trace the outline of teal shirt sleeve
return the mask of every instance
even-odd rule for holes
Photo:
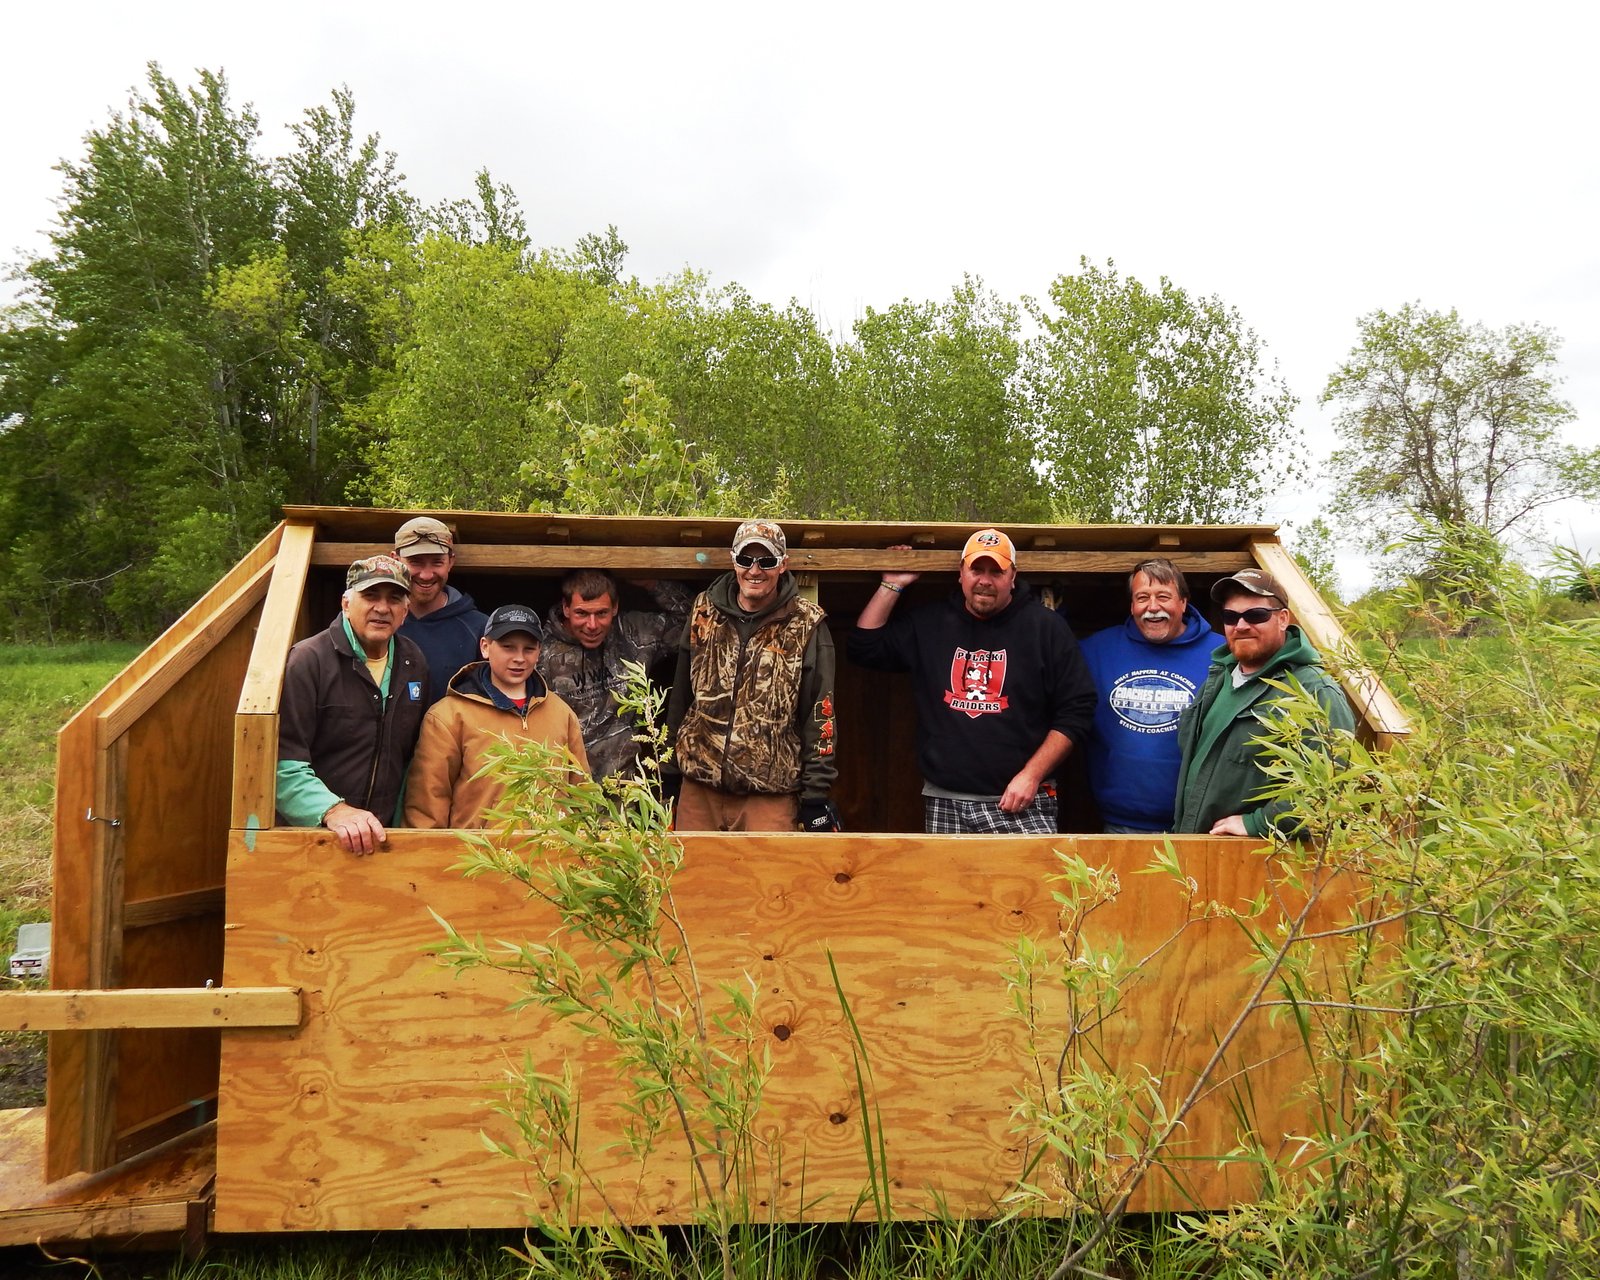
[[[319,825],[324,814],[342,799],[327,788],[313,770],[308,761],[279,761],[276,767],[276,810],[291,825],[301,827],[314,827]]]
[[[299,827],[318,827],[324,814],[344,799],[327,789],[308,761],[280,760],[276,766],[275,781],[275,801],[277,812],[291,825]],[[391,636],[380,692],[386,704],[389,693],[390,677],[394,667],[395,642]],[[347,618],[342,618],[344,629],[353,651],[363,652]],[[403,810],[404,786],[390,823],[395,823]]]

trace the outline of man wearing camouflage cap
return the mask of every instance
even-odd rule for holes
[[[370,855],[386,838],[386,826],[395,822],[404,779],[428,702],[428,668],[420,648],[397,633],[407,614],[411,585],[406,565],[396,556],[376,555],[350,565],[339,613],[325,631],[294,644],[288,657],[279,709],[279,758],[276,774],[276,807],[280,824],[295,826],[326,826],[348,853]]]
[[[1352,732],[1355,725],[1350,706],[1338,684],[1323,668],[1321,657],[1290,618],[1283,587],[1262,569],[1248,568],[1218,581],[1211,589],[1212,600],[1220,605],[1226,645],[1216,648],[1205,684],[1179,721],[1180,760],[1174,832],[1264,838],[1272,829],[1290,837],[1300,835],[1303,825],[1290,799],[1263,800],[1261,793],[1271,782],[1265,770],[1275,706],[1287,697],[1281,686],[1303,689],[1323,707],[1330,730]]]
[[[801,597],[787,566],[786,537],[780,525],[763,519],[741,523],[732,542],[733,567],[694,600],[679,646],[677,671],[667,710],[673,758],[662,781],[669,790],[681,780],[676,822],[678,830],[765,831],[836,831],[838,824],[829,796],[836,775],[833,706],[834,649],[821,607]]]

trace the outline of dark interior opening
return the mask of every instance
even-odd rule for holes
[[[820,575],[818,598],[825,611],[838,654],[835,695],[839,776],[834,795],[845,831],[885,834],[922,831],[921,776],[916,765],[916,722],[908,677],[860,669],[845,656],[849,633],[877,578],[856,574]],[[1061,606],[1077,638],[1120,623],[1127,615],[1126,576],[1120,573],[1083,573],[1036,579],[1023,575],[1037,593]],[[468,593],[485,613],[510,602],[527,605],[544,616],[559,598],[560,575],[458,569],[452,573],[450,584]],[[1101,829],[1080,756],[1075,752],[1058,781],[1062,832],[1096,832]],[[313,567],[306,589],[303,635],[324,627],[338,610],[344,572],[331,567]],[[929,575],[907,590],[899,608],[907,610],[938,599],[956,587],[954,576]],[[1217,627],[1217,608],[1208,597],[1215,575],[1189,575],[1191,602]],[[651,609],[656,606],[648,592],[623,582],[623,609]],[[651,673],[659,682],[671,681],[670,661]],[[698,590],[716,575],[685,580]]]

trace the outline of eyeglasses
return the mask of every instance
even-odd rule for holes
[[[767,570],[774,569],[780,564],[780,558],[773,555],[761,555],[749,552],[734,553],[733,559],[736,565],[741,568],[748,568],[755,567]]]
[[[1224,626],[1234,626],[1242,622],[1257,626],[1265,623],[1276,613],[1282,611],[1282,607],[1271,607],[1259,606],[1240,611],[1223,608],[1220,613]]]

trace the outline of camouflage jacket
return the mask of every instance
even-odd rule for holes
[[[550,689],[569,704],[577,716],[593,775],[598,779],[631,770],[637,760],[636,725],[621,715],[614,696],[626,686],[625,662],[637,662],[648,670],[676,649],[692,596],[686,585],[662,579],[652,590],[662,612],[620,611],[605,642],[596,649],[585,649],[571,634],[563,618],[559,601],[547,614],[538,668]]]
[[[667,710],[676,767],[685,776],[731,795],[800,793],[801,799],[826,799],[836,775],[833,706],[834,648],[821,608],[799,596],[792,575],[783,576],[773,606],[759,615],[746,614],[737,604],[735,576],[728,572],[695,600],[679,649],[677,672]]]

